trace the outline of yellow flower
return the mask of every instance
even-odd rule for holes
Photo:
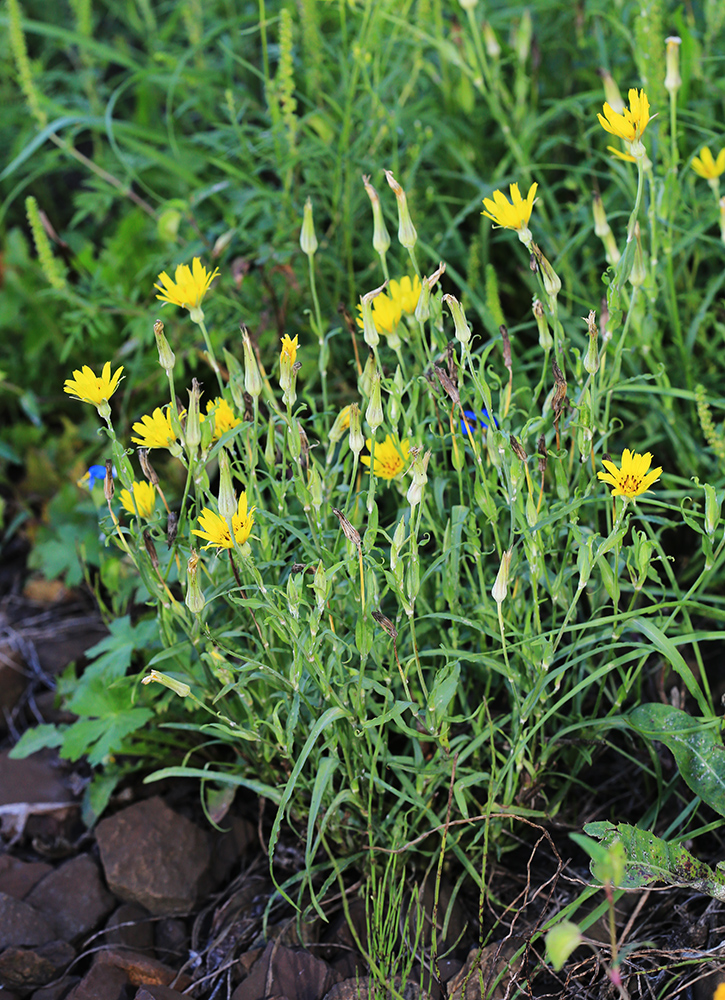
[[[725,1000],[725,983],[720,983],[715,990],[712,1000]]]
[[[219,272],[217,267],[211,274],[201,263],[200,258],[194,257],[191,268],[186,264],[177,265],[174,281],[170,278],[166,272],[162,272],[159,276],[160,284],[153,285],[162,293],[156,297],[163,302],[173,304],[191,310],[198,310],[205,295],[211,283]]]
[[[289,363],[290,367],[295,364],[298,345],[298,336],[295,336],[293,340],[287,335],[283,335],[281,343],[280,360],[286,359]]]
[[[373,472],[376,477],[390,481],[401,474],[409,460],[409,441],[406,439],[398,443],[391,435],[387,435],[383,442],[376,442],[375,448]],[[363,465],[370,466],[370,456],[361,456],[360,460]],[[366,444],[369,451],[371,447],[371,439],[367,439]]]
[[[139,436],[131,438],[133,442],[147,448],[169,448],[176,440],[176,435],[172,427],[168,413],[157,406],[151,415],[146,415],[132,425],[132,430]]]
[[[630,143],[640,140],[650,119],[649,110],[649,103],[644,90],[630,89],[628,96],[630,108],[625,107],[620,115],[614,111],[608,103],[603,104],[604,115],[598,113],[598,119],[602,127],[610,133]]]
[[[406,275],[401,278],[400,282],[391,279],[389,287],[391,299],[401,307],[402,311],[408,315],[414,314],[422,288],[420,278],[416,275],[412,278]],[[373,301],[373,311],[375,308],[375,304],[377,299]]]
[[[634,453],[624,448],[620,470],[611,461],[603,460],[606,471],[597,473],[598,479],[612,486],[612,497],[622,496],[630,500],[648,491],[650,486],[659,479],[662,471],[661,466],[648,472],[653,457],[649,452],[644,454]]]
[[[498,226],[519,231],[527,230],[538,185],[534,182],[530,188],[526,199],[522,199],[517,183],[512,183],[509,188],[511,199],[511,204],[500,190],[493,192],[493,200],[485,198],[483,202],[486,210],[482,214],[490,219]]]
[[[707,180],[713,180],[719,178],[725,171],[725,147],[720,151],[715,161],[710,150],[708,147],[703,147],[699,157],[694,157],[691,164],[694,171],[701,177]]]
[[[120,493],[120,500],[123,507],[128,513],[133,515],[137,513],[141,517],[147,519],[152,516],[155,506],[155,487],[146,481],[133,481],[131,490],[123,489]]]
[[[209,541],[204,548],[208,549],[213,546],[220,548],[232,549],[234,545],[231,536],[228,523],[216,513],[206,507],[201,510],[199,518],[200,529],[193,529],[191,533]],[[232,526],[237,544],[241,546],[248,540],[254,523],[253,516],[256,506],[247,511],[247,496],[246,491],[242,491],[238,501],[237,513],[232,516]]]
[[[636,163],[637,162],[637,158],[628,153],[619,150],[612,146],[608,145],[606,148],[612,155],[619,159],[624,161]]]
[[[213,440],[219,440],[224,433],[241,424],[241,420],[238,419],[227,400],[222,397],[217,397],[216,399],[208,401],[206,406],[207,414],[214,413],[214,429]]]
[[[73,374],[74,378],[65,380],[64,391],[75,398],[98,407],[109,400],[117,388],[124,366],[119,367],[112,377],[110,362],[106,362],[103,367],[101,376],[97,376],[89,366],[84,365],[81,370],[75,370]]]

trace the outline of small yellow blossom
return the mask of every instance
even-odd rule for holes
[[[603,106],[604,115],[598,113],[598,119],[602,127],[610,133],[630,143],[638,142],[641,138],[650,119],[649,110],[649,103],[644,90],[630,89],[628,96],[630,107],[625,107],[620,115],[606,102]]]
[[[376,442],[375,448],[373,472],[376,477],[390,481],[399,476],[404,470],[409,460],[410,442],[406,439],[398,443],[391,435],[387,435],[383,442]],[[371,461],[370,456],[361,456],[360,462],[369,467]],[[371,447],[371,439],[367,438],[366,444],[369,451]]]
[[[209,542],[204,548],[216,547],[230,549],[234,547],[228,523],[220,515],[205,507],[199,515],[199,529],[193,529],[192,533]],[[247,510],[247,496],[246,491],[242,491],[238,499],[237,513],[232,516],[232,526],[236,543],[240,546],[247,542],[254,524],[254,513],[256,507]]]
[[[298,346],[298,338],[297,334],[292,340],[288,335],[283,335],[281,343],[280,360],[284,359],[288,361],[290,366],[295,364]]]
[[[395,280],[390,280],[390,296],[392,300],[400,305],[402,312],[408,315],[413,315],[415,311],[421,293],[422,287],[420,278],[416,275],[412,278],[406,275],[401,278],[399,282]],[[372,307],[375,308],[375,299]]]
[[[208,401],[206,406],[207,414],[214,413],[214,429],[213,440],[219,440],[224,433],[241,424],[241,420],[237,418],[232,408],[226,399],[222,397],[217,397],[216,399]]]
[[[712,1000],[725,1000],[725,983],[720,983],[715,990]]]
[[[148,519],[152,516],[155,506],[155,489],[153,485],[144,481],[133,481],[131,490],[123,489],[119,496],[122,507],[131,515],[138,514],[141,518]]]
[[[644,454],[634,453],[625,448],[622,455],[621,469],[617,468],[611,461],[603,460],[606,471],[597,473],[598,479],[612,486],[612,497],[622,496],[630,500],[648,491],[650,486],[658,480],[662,471],[661,466],[649,471],[653,455],[649,452]]]
[[[133,442],[147,448],[169,448],[176,440],[176,435],[172,427],[168,413],[157,406],[151,415],[146,415],[132,425],[132,430],[137,436],[132,438]]]
[[[511,203],[499,189],[493,193],[493,200],[486,198],[482,200],[486,210],[482,214],[493,221],[497,225],[504,228],[509,228],[519,231],[528,230],[528,225],[531,215],[538,185],[534,182],[530,188],[526,199],[522,199],[517,183],[512,183],[509,188]]]
[[[165,271],[159,275],[159,284],[153,285],[162,293],[156,297],[163,302],[172,304],[191,310],[199,310],[201,303],[213,280],[219,272],[217,267],[213,272],[207,272],[206,268],[201,264],[200,258],[194,257],[191,268],[186,264],[181,264],[177,266],[173,281]]]
[[[719,178],[725,171],[725,148],[721,149],[716,160],[708,147],[703,147],[699,157],[694,157],[692,161],[692,169],[701,177],[707,180],[713,180]]]
[[[101,376],[97,376],[89,366],[84,365],[81,370],[75,370],[73,374],[74,378],[65,380],[64,391],[73,397],[96,406],[100,406],[108,401],[115,391],[120,380],[123,366],[119,367],[112,377],[110,362],[106,362],[103,367]]]

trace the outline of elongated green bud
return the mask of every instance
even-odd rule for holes
[[[495,602],[500,605],[505,599],[507,595],[510,567],[513,550],[510,549],[503,552],[500,565],[494,585],[492,589],[492,596]]]
[[[218,501],[218,508],[220,516],[229,522],[237,512],[237,503],[232,481],[231,466],[228,454],[226,450],[222,448],[219,455],[219,469],[220,475]]]
[[[407,204],[406,194],[401,186],[394,177],[391,171],[386,170],[385,174],[389,185],[395,194],[397,203],[399,223],[398,232],[398,238],[401,245],[408,249],[413,249],[417,241],[417,232],[412,222]]]
[[[300,245],[302,250],[308,257],[312,257],[317,252],[318,244],[314,226],[312,202],[309,196],[305,203],[303,213],[303,222],[300,235]]]
[[[243,350],[244,362],[244,383],[245,391],[255,399],[258,399],[262,391],[262,380],[254,351],[249,334],[246,327],[242,327]]]
[[[185,603],[188,609],[194,614],[200,614],[203,610],[206,602],[198,578],[198,554],[193,550],[187,563],[187,588],[185,598]],[[173,684],[187,689],[185,694],[170,683],[164,680],[163,683],[170,687],[183,697],[187,696],[190,691],[187,685],[179,685],[179,682],[173,682]],[[154,681],[160,679],[153,677]]]
[[[471,337],[471,329],[466,320],[465,313],[462,306],[453,295],[447,294],[443,296],[443,301],[447,304],[454,322],[454,327],[455,337],[464,345],[469,344]]]
[[[158,320],[154,324],[153,329],[159,357],[159,365],[169,374],[172,372],[175,365],[175,356],[169,345],[164,333],[164,324]]]
[[[380,200],[377,192],[373,186],[369,183],[370,179],[369,176],[363,176],[363,182],[372,206],[374,227],[373,238],[373,249],[381,256],[385,255],[391,244],[391,240],[384,219]]]
[[[376,367],[372,380],[369,404],[366,410],[365,418],[374,435],[377,429],[383,422],[384,417],[382,404],[381,391],[381,378],[380,373]]]
[[[179,681],[162,672],[152,669],[149,674],[142,678],[141,684],[147,685],[152,682],[157,682],[170,689],[179,696],[183,698],[189,697],[191,693],[191,689],[189,685]]]
[[[365,439],[361,427],[361,417],[358,403],[352,403],[350,409],[349,438],[349,446],[356,458],[360,453],[365,444]]]
[[[366,343],[370,348],[375,348],[379,342],[379,335],[374,323],[372,308],[372,302],[374,298],[381,294],[387,285],[387,280],[383,285],[367,293],[361,297],[361,302],[363,325],[363,336]]]
[[[189,403],[184,434],[184,439],[187,447],[192,454],[195,451],[201,442],[200,404],[201,386],[195,377],[192,381],[192,387],[189,391]]]

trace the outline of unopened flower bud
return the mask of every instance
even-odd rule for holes
[[[373,319],[372,304],[373,299],[379,295],[386,288],[387,280],[383,285],[361,296],[361,303],[363,326],[363,336],[366,343],[370,348],[375,348],[379,342],[379,335]]]
[[[228,454],[226,450],[222,448],[219,454],[219,471],[220,475],[219,482],[218,507],[219,514],[224,520],[229,521],[237,512],[237,503],[232,481],[231,466]]]
[[[245,391],[256,400],[260,396],[263,387],[262,380],[252,342],[246,327],[242,327],[243,352],[244,362],[244,387]],[[239,405],[238,409],[243,409]]]
[[[541,275],[545,291],[551,300],[555,300],[561,288],[561,281],[548,260],[541,251],[539,247],[532,243],[533,253]]]
[[[187,447],[192,454],[195,451],[201,442],[200,404],[201,385],[196,378],[192,378],[192,388],[188,390],[189,396],[189,405],[186,417],[186,423],[184,433],[184,439]]]
[[[423,488],[428,481],[427,472],[428,464],[431,456],[431,452],[429,449],[422,457],[419,451],[414,458],[411,467],[413,479],[407,492],[407,499],[412,509],[422,500]]]
[[[373,249],[381,256],[385,254],[390,247],[391,241],[388,231],[386,227],[378,194],[374,187],[370,184],[370,180],[369,176],[363,176],[363,182],[372,206],[374,226],[373,241]]]
[[[366,363],[361,374],[358,379],[358,387],[361,394],[366,397],[370,396],[373,377],[377,367],[376,358],[370,349]]]
[[[679,67],[679,50],[682,40],[677,36],[671,36],[666,39],[666,74],[664,84],[665,88],[671,96],[675,96],[682,84]]]
[[[313,506],[318,513],[323,503],[323,482],[316,464],[312,464],[309,469],[308,478],[308,488]]]
[[[381,391],[381,379],[380,372],[376,369],[372,379],[369,403],[365,415],[366,420],[374,435],[377,429],[383,422],[384,417],[382,404]]]
[[[362,432],[360,410],[358,404],[354,402],[350,408],[349,437],[349,446],[351,450],[357,458],[365,445],[365,439]]]
[[[484,42],[488,56],[495,60],[499,58],[501,54],[501,48],[496,35],[491,25],[488,21],[484,21],[482,27]]]
[[[389,185],[395,194],[397,203],[399,223],[398,234],[398,238],[401,245],[408,249],[413,249],[417,241],[417,233],[411,219],[407,203],[406,195],[402,187],[395,179],[391,171],[386,170],[385,174]]]
[[[514,33],[514,46],[518,60],[523,65],[529,56],[533,34],[533,27],[531,14],[528,8],[525,8],[519,23],[515,28]]]
[[[361,538],[359,533],[346,516],[341,511],[336,508],[332,508],[332,512],[338,519],[341,528],[346,538],[357,547],[360,548],[361,544]]]
[[[616,266],[621,256],[614,236],[608,222],[601,197],[597,192],[594,196],[592,205],[594,221],[594,229],[595,233],[602,241],[604,245],[606,260],[612,266]]]
[[[303,222],[300,235],[300,245],[303,252],[310,257],[314,255],[318,247],[318,243],[314,227],[312,203],[309,196],[305,203],[303,213]]]
[[[344,435],[349,428],[350,424],[350,415],[351,405],[347,405],[339,412],[328,435],[328,439],[332,444],[336,444]]]
[[[159,565],[159,561],[158,556],[153,539],[147,528],[143,533],[143,539],[145,548],[154,569],[158,571]]]
[[[206,603],[198,578],[198,554],[192,550],[187,565],[187,588],[185,598],[185,603],[188,609],[194,614],[199,614],[203,609]]]
[[[325,569],[321,560],[316,567],[313,579],[312,588],[314,592],[318,611],[321,611],[324,607],[329,590],[329,583],[327,579]]]
[[[190,686],[152,668],[149,674],[142,678],[141,684],[147,685],[152,682],[159,683],[173,691],[179,696],[185,698],[189,696],[191,692]]]
[[[157,320],[154,324],[153,328],[159,357],[159,364],[168,374],[173,370],[175,363],[175,356],[169,345],[164,333],[164,325],[161,321]]]
[[[553,338],[549,328],[545,313],[544,307],[539,299],[534,299],[533,306],[533,312],[536,322],[538,330],[540,347],[546,351],[552,350],[553,342]]]
[[[714,487],[709,484],[704,484],[705,498],[705,513],[704,526],[708,536],[712,537],[714,534],[720,521],[721,504],[721,500],[718,500]]]
[[[603,82],[605,95],[605,99],[615,113],[621,114],[625,106],[618,87],[610,72],[603,68],[599,70],[599,74]]]
[[[456,338],[464,345],[469,344],[471,337],[471,329],[467,322],[463,308],[456,298],[453,295],[447,294],[443,296],[443,301],[447,304],[452,316],[454,323],[454,330]]]
[[[596,313],[592,309],[586,320],[588,326],[589,342],[583,363],[584,367],[588,374],[593,375],[599,370],[598,337],[598,327],[596,321]]]
[[[492,589],[492,596],[495,602],[499,605],[505,600],[507,595],[510,567],[513,551],[514,550],[510,549],[503,552],[500,565],[494,585]]]

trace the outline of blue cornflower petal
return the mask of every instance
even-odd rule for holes
[[[467,436],[468,432],[466,426],[466,422],[470,425],[472,433],[479,428],[479,425],[488,430],[490,419],[487,409],[484,407],[479,417],[474,411],[467,409],[463,411],[465,420],[462,417],[460,421],[462,433]],[[498,428],[499,424],[494,416],[493,420],[495,427]]]

